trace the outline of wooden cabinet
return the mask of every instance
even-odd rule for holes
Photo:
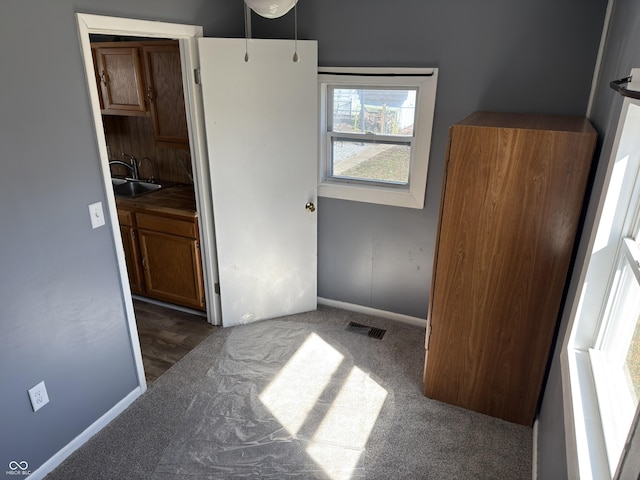
[[[180,53],[177,41],[168,43],[162,43],[144,44],[143,49],[148,95],[151,117],[156,141],[168,143],[188,144],[189,140],[187,126],[184,93],[183,92]]]
[[[95,72],[100,94],[101,112],[106,115],[144,116],[150,118],[156,142],[182,148],[189,144],[179,45],[177,41],[166,41],[124,42],[100,42],[92,43]]]
[[[585,189],[596,141],[596,132],[586,119],[578,117],[485,113],[479,112],[451,127],[439,218],[427,331],[424,379],[425,395],[438,400],[525,425],[533,422],[546,369],[583,202]]]
[[[141,267],[141,263],[133,212],[119,208],[118,211],[118,217],[125,256],[126,263],[130,286],[133,293],[144,294],[144,286]]]
[[[128,46],[100,46],[100,44],[94,44],[96,75],[99,82],[101,97],[102,114],[139,115],[144,115],[147,109],[145,98],[145,86],[139,48]]]
[[[118,213],[121,224],[121,231],[132,292],[172,303],[203,310],[205,309],[204,287],[197,224],[197,219],[147,211],[131,211],[119,206]]]
[[[196,221],[187,221],[180,219],[143,213],[139,213],[136,215],[147,295],[171,302],[200,309],[204,309],[204,296],[202,272]]]

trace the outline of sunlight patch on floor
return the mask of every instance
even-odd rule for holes
[[[288,432],[295,436],[303,425],[314,433],[306,449],[307,454],[318,464],[331,480],[348,480],[361,465],[359,461],[382,408],[388,393],[364,371],[357,367],[353,366],[323,417],[317,425],[305,425],[309,420],[309,415],[317,406],[320,398],[332,381],[335,374],[343,361],[344,356],[315,333],[311,333],[259,397],[261,401]]]
[[[259,398],[279,422],[293,435],[297,433],[304,423],[308,415],[331,380],[332,376],[345,357],[315,333],[311,333],[305,341],[265,390],[260,394]]]
[[[307,453],[322,467],[332,480],[349,479],[355,469],[387,396],[387,391],[377,383],[367,374],[357,367],[353,367],[348,377],[326,415],[313,436],[312,443],[307,449]]]

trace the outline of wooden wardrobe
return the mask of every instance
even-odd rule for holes
[[[424,378],[425,396],[527,426],[533,423],[544,378],[583,203],[597,135],[588,120],[583,117],[477,112],[451,127],[441,200],[428,319]]]

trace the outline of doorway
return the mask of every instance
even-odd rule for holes
[[[179,44],[189,141],[190,154],[192,162],[193,182],[200,240],[199,244],[202,261],[202,269],[208,322],[215,325],[221,324],[219,295],[214,291],[218,276],[210,190],[207,182],[208,176],[207,165],[202,132],[203,116],[199,94],[186,73],[193,71],[196,38],[202,36],[202,28],[195,26],[170,24],[114,17],[108,17],[76,13],[92,109],[107,201],[106,217],[111,222],[123,291],[123,296],[139,381],[142,391],[146,389],[145,375],[132,295],[124,286],[129,283],[129,278],[114,193],[111,178],[110,157],[105,136],[97,83],[95,77],[90,35],[120,36],[177,40]]]
[[[202,38],[202,27],[81,14],[77,14],[79,31],[95,125],[103,127],[89,35],[97,34],[176,39],[179,43],[183,85],[200,234],[208,318],[212,324],[221,324],[223,313],[225,327],[316,309],[317,302],[317,188],[317,41]],[[106,192],[109,218],[115,233],[119,228],[105,140],[97,128],[97,139]],[[134,351],[139,352],[132,298],[127,288],[123,290]],[[123,286],[128,282],[123,242],[119,235],[113,233]],[[224,303],[220,304],[220,287],[225,291]],[[144,384],[141,360],[138,376]],[[248,45],[253,60],[246,62]],[[293,61],[291,54],[296,45],[298,54]],[[215,232],[213,218],[213,203],[216,207]],[[241,188],[235,187],[241,179]]]
[[[111,178],[113,182],[130,288],[133,294],[165,303],[170,307],[194,309],[198,312],[206,311],[203,280],[200,241],[196,226],[198,220],[183,88],[179,45],[175,39],[147,39],[131,36],[92,35],[90,37],[96,78],[101,96],[101,114]]]

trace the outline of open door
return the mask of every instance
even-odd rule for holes
[[[298,61],[293,62],[294,42],[289,40],[199,38],[201,79],[217,248],[223,326],[229,326],[312,310],[317,308],[317,214],[315,210],[317,181],[317,43],[313,41],[297,41]]]

